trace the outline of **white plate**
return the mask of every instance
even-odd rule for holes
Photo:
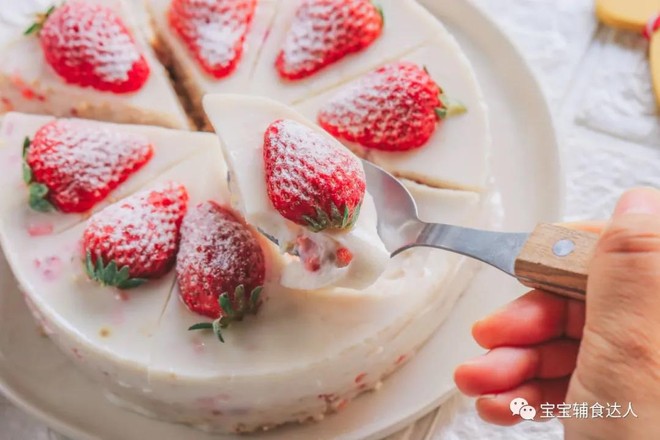
[[[453,32],[474,65],[491,111],[494,143],[494,171],[505,209],[504,228],[510,230],[528,230],[538,221],[551,221],[559,218],[563,198],[556,140],[549,113],[539,87],[523,60],[493,23],[466,0],[422,0]],[[237,438],[229,436],[210,436],[185,427],[154,421],[117,408],[105,400],[99,388],[82,376],[48,340],[37,333],[6,263],[0,257],[0,386],[6,395],[18,405],[39,417],[59,432],[76,439],[129,440],[157,439],[162,440],[225,440]],[[480,352],[471,338],[469,329],[473,321],[523,291],[515,282],[493,270],[482,270],[457,305],[450,318],[415,358],[388,380],[380,391],[363,396],[352,403],[349,410],[329,417],[322,423],[282,429],[269,433],[250,436],[249,439],[363,439],[380,438],[410,423],[445,400],[454,389],[452,374],[456,364]]]

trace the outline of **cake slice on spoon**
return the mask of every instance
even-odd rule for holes
[[[330,286],[363,288],[373,283],[384,270],[389,256],[377,235],[375,213],[370,195],[365,190],[364,172],[361,161],[325,132],[296,112],[283,105],[269,99],[234,95],[208,95],[204,101],[205,110],[220,138],[229,170],[230,186],[235,206],[248,222],[279,244],[281,250],[291,261],[283,268],[281,283],[288,288],[312,289]]]

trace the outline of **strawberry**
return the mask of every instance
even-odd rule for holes
[[[58,7],[52,7],[45,13],[40,15],[35,23],[26,30],[25,34],[38,33],[45,60],[64,81],[71,84],[120,94],[134,92],[142,88],[150,75],[150,68],[137,43],[120,16],[108,7],[90,1],[71,0]]]
[[[112,130],[92,122],[61,119],[47,123],[36,132],[32,140],[26,138],[24,144],[24,180],[29,186],[29,206],[38,211],[44,212],[54,209],[67,213],[88,211],[150,160],[153,155],[153,147],[146,138],[135,134]]]
[[[425,69],[413,63],[402,61],[383,66],[341,90],[322,107],[318,115],[318,122],[323,128],[336,137],[351,142],[356,142],[365,147],[388,151],[404,151],[421,147],[428,141],[435,131],[439,121],[449,116],[465,112],[465,107],[448,99],[441,88],[436,84]]]
[[[177,259],[176,269],[181,299],[191,311],[214,319],[213,323],[203,323],[192,326],[189,330],[213,329],[220,340],[224,342],[221,332],[230,322],[241,320],[246,314],[255,314],[261,304],[260,297],[265,276],[265,260],[263,252],[256,238],[249,228],[230,211],[214,202],[209,201],[199,205],[188,213],[183,223],[181,244]]]
[[[351,262],[353,258],[353,254],[349,249],[344,247],[340,247],[340,248],[336,250],[335,257],[336,255],[336,261],[335,263],[337,267],[342,268],[348,266]]]
[[[185,186],[169,182],[151,190],[140,192],[104,209],[90,218],[83,234],[83,247],[86,258],[86,269],[90,278],[104,285],[126,289],[139,286],[148,279],[158,278],[168,272],[174,264],[180,240],[181,226],[187,208],[188,196]]]
[[[293,222],[307,227],[315,232],[327,229],[349,229],[357,219],[366,188],[365,175],[359,159],[332,139],[302,124],[292,120],[279,120],[272,123],[265,132],[263,152],[268,196],[274,208],[284,217]]]
[[[369,46],[381,34],[384,23],[382,11],[368,0],[303,0],[297,10],[276,61],[276,69],[282,78],[290,80],[302,79],[339,60],[349,54],[357,52]]]
[[[170,26],[183,42],[205,72],[218,79],[228,76],[235,70],[242,55],[245,40],[255,12],[257,0],[173,0],[168,11],[168,18]]]

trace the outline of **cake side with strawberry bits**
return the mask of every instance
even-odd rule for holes
[[[168,74],[157,61],[132,15],[131,5],[123,0],[71,0],[59,5],[47,0],[30,0],[18,3],[8,0],[0,1],[0,49],[0,98],[2,111],[18,111],[59,116],[88,118],[126,123],[137,123],[187,129],[189,122],[169,81]]]

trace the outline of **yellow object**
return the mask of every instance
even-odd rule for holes
[[[633,31],[642,32],[650,19],[660,13],[660,0],[596,0],[596,14],[600,21],[607,25],[617,28]]]
[[[652,27],[653,23],[652,21],[659,17],[660,11],[660,0],[596,0],[596,14],[600,21],[607,25],[617,28],[642,33],[648,33],[650,42],[649,47],[649,54],[652,82],[657,105],[660,107],[660,29],[653,31]]]

